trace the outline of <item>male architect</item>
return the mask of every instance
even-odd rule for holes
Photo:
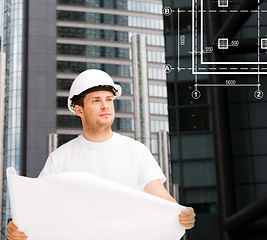
[[[112,78],[106,73],[100,70],[92,69],[85,71],[78,75],[72,84],[68,100],[68,106],[71,112],[75,113],[80,117],[83,128],[83,134],[63,145],[56,150],[49,156],[45,165],[39,177],[65,172],[74,171],[81,171],[91,173],[145,192],[171,201],[176,202],[166,190],[162,184],[166,179],[164,175],[153,156],[145,145],[128,137],[122,136],[112,131],[111,127],[113,123],[115,114],[113,100],[121,95],[121,87],[113,82]],[[184,228],[189,229],[194,226],[195,218],[195,214],[193,209],[189,207],[176,217]],[[7,239],[12,240],[28,239],[26,235],[18,230],[14,223],[10,222],[7,228]]]

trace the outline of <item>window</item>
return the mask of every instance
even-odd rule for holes
[[[180,108],[179,113],[180,131],[185,131],[204,130],[210,130],[209,108],[208,106],[204,106],[202,107],[196,107]]]
[[[163,69],[159,68],[148,68],[148,75],[149,79],[153,79],[166,80],[166,74]]]
[[[80,120],[77,116],[63,115],[57,115],[57,127],[60,128],[76,128],[80,129],[82,128]]]
[[[130,118],[115,118],[114,122],[112,126],[112,129],[115,131],[134,131],[134,120]]]
[[[191,97],[191,94],[194,89],[194,87],[193,83],[187,83],[183,82],[178,84],[178,99],[179,105],[190,105],[203,104],[207,104],[208,102],[208,89],[206,88],[201,89],[201,98],[200,98],[196,100]]]
[[[103,7],[108,8],[123,9],[121,10],[127,9],[127,0],[107,0],[103,1],[97,0],[57,0],[57,2],[58,4],[71,5],[85,6],[94,7]]]
[[[69,90],[73,81],[73,79],[63,79],[59,78],[61,79],[57,79],[57,90]]]
[[[133,112],[133,101],[129,100],[118,100],[118,99],[114,101],[115,111],[118,112]]]
[[[158,154],[158,146],[157,139],[152,138],[151,141],[151,150],[152,154]]]
[[[139,17],[130,16],[128,17],[129,21],[129,26],[140,27],[145,28],[162,29],[163,25],[163,21],[158,19],[147,18]],[[147,22],[150,20],[150,23]]]
[[[169,131],[168,122],[169,121],[157,120],[151,120],[150,123],[150,131],[153,133],[155,133],[162,130]]]
[[[133,93],[133,88],[132,83],[129,83],[119,82],[116,84],[119,84],[121,86],[122,90],[122,94],[125,95],[132,95]]]
[[[58,134],[58,147],[73,139],[77,137],[78,135],[61,134]]]
[[[143,12],[153,13],[160,14],[162,13],[161,8],[162,10],[162,4],[151,3],[147,3],[138,1],[128,1],[128,10],[132,11]]]
[[[179,25],[180,32],[188,32],[192,30],[192,14],[191,9],[182,9],[184,10],[180,12],[180,20],[179,18],[180,27]],[[178,27],[178,20],[177,22],[178,17],[176,9],[174,9],[174,13],[169,16],[165,16],[164,14],[164,19],[165,31],[177,31]],[[199,17],[198,15],[198,20],[200,17],[200,11],[198,11]]]
[[[166,86],[153,85],[149,85],[149,96],[160,97],[167,97],[167,90]]]
[[[196,212],[203,213],[216,213],[218,212],[217,199],[217,193],[215,188],[209,188],[207,189],[203,188],[199,188],[201,189],[192,189],[184,190],[184,203],[189,205],[193,207]]]
[[[203,160],[199,160],[197,161],[192,161],[183,163],[183,183],[184,187],[207,186],[214,185],[216,185],[216,181],[215,170],[214,161]]]
[[[147,54],[148,62],[154,62],[165,63],[165,56],[164,52],[154,51],[147,51]]]
[[[150,102],[150,114],[166,115],[168,115],[168,107],[166,103]]]
[[[57,108],[66,108],[67,110],[68,106],[68,103],[67,102],[68,98],[66,97],[57,97]]]
[[[94,63],[76,62],[58,61],[57,64],[57,71],[59,72],[72,73],[79,73],[87,69],[93,68],[102,70],[108,73],[113,76],[130,77],[131,77],[131,71],[130,66],[123,65],[107,64]]]
[[[213,142],[212,135],[209,133],[206,134],[202,133],[204,134],[199,134],[181,135],[181,149],[180,149],[182,156],[183,159],[191,159],[208,158],[212,158],[214,157],[213,146]],[[194,151],[191,150],[194,149]]]

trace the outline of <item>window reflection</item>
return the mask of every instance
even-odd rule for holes
[[[166,103],[150,102],[150,114],[168,115],[168,108],[167,103]]]
[[[79,135],[65,134],[58,134],[58,147],[73,139],[77,137]]]
[[[21,74],[22,68],[22,37],[23,23],[22,19],[23,13],[23,9],[21,1],[15,1],[11,3],[10,1],[5,1],[6,5],[5,12],[5,26],[2,37],[3,50],[6,54],[6,79],[7,83],[6,96],[6,110],[7,114],[5,118],[5,122],[6,126],[4,134],[5,134],[5,141],[4,150],[5,162],[4,168],[13,167],[17,170],[18,174],[20,173],[21,149],[21,115],[21,87],[22,78]],[[9,195],[7,191],[7,183],[5,179],[4,185],[3,202],[3,229],[6,227],[7,219],[11,217],[11,212],[9,200]],[[1,239],[6,239],[4,231]]]
[[[164,130],[169,131],[168,122],[169,121],[157,120],[151,120],[150,123],[150,129],[152,133],[155,133],[159,131]]]
[[[113,8],[117,9],[126,10],[127,8],[127,0],[108,0],[103,1],[99,0],[57,0],[57,4],[72,5],[82,6],[95,7]]]
[[[92,63],[78,62],[77,62],[57,61],[57,70],[58,72],[67,73],[79,73],[87,69],[91,69],[91,68],[103,70],[113,76],[127,77],[131,77],[131,71],[130,66],[121,65],[109,64]]]
[[[162,68],[153,68],[149,67],[148,70],[148,77],[151,79],[155,79],[155,80],[157,79],[162,80],[166,80],[166,74]]]
[[[154,3],[150,3],[135,1],[128,1],[128,10],[130,11],[145,12],[161,14],[162,12],[162,4]]]
[[[165,54],[164,52],[156,51],[147,51],[147,56],[148,62],[154,62],[165,63]]]
[[[116,99],[116,101],[114,101],[115,111],[116,112],[127,112],[132,113],[133,111],[133,101],[129,100],[122,100]]]
[[[72,27],[58,26],[57,29],[57,36],[63,38],[75,38],[93,40],[101,40],[125,42],[130,42],[132,36],[141,33],[139,32],[132,32],[120,31],[110,30],[98,29],[84,28]],[[164,46],[164,39],[163,35],[145,33],[145,34],[147,38],[147,44],[150,45]]]
[[[134,120],[130,118],[115,118],[114,122],[112,126],[112,129],[115,131],[134,131]]]
[[[82,126],[80,120],[77,116],[63,115],[57,115],[57,128],[75,128],[82,129]]]
[[[112,58],[125,59],[129,59],[129,49],[125,48],[119,48],[109,47],[99,46],[85,45],[65,44],[57,44],[57,52],[58,54],[67,55],[84,56],[91,57],[103,57]]]
[[[103,14],[86,12],[68,11],[61,10],[57,10],[57,20],[72,21],[84,22],[91,23],[97,23],[112,24],[130,26],[144,28],[160,29],[163,30],[163,20],[149,17],[149,18],[144,17],[115,15],[109,14]],[[151,20],[151,24],[147,24],[146,18],[147,19]]]
[[[158,154],[158,146],[157,139],[152,138],[151,141],[151,150],[152,154]]]
[[[153,85],[149,85],[149,96],[158,97],[167,97],[167,87],[165,86]]]

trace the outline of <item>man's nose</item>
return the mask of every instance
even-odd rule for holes
[[[103,101],[101,105],[101,109],[108,109],[109,107],[107,102],[105,101]]]

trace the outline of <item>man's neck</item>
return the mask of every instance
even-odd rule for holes
[[[101,142],[105,141],[109,139],[113,136],[114,132],[110,129],[109,130],[96,132],[83,131],[83,137],[89,141],[94,142]]]

